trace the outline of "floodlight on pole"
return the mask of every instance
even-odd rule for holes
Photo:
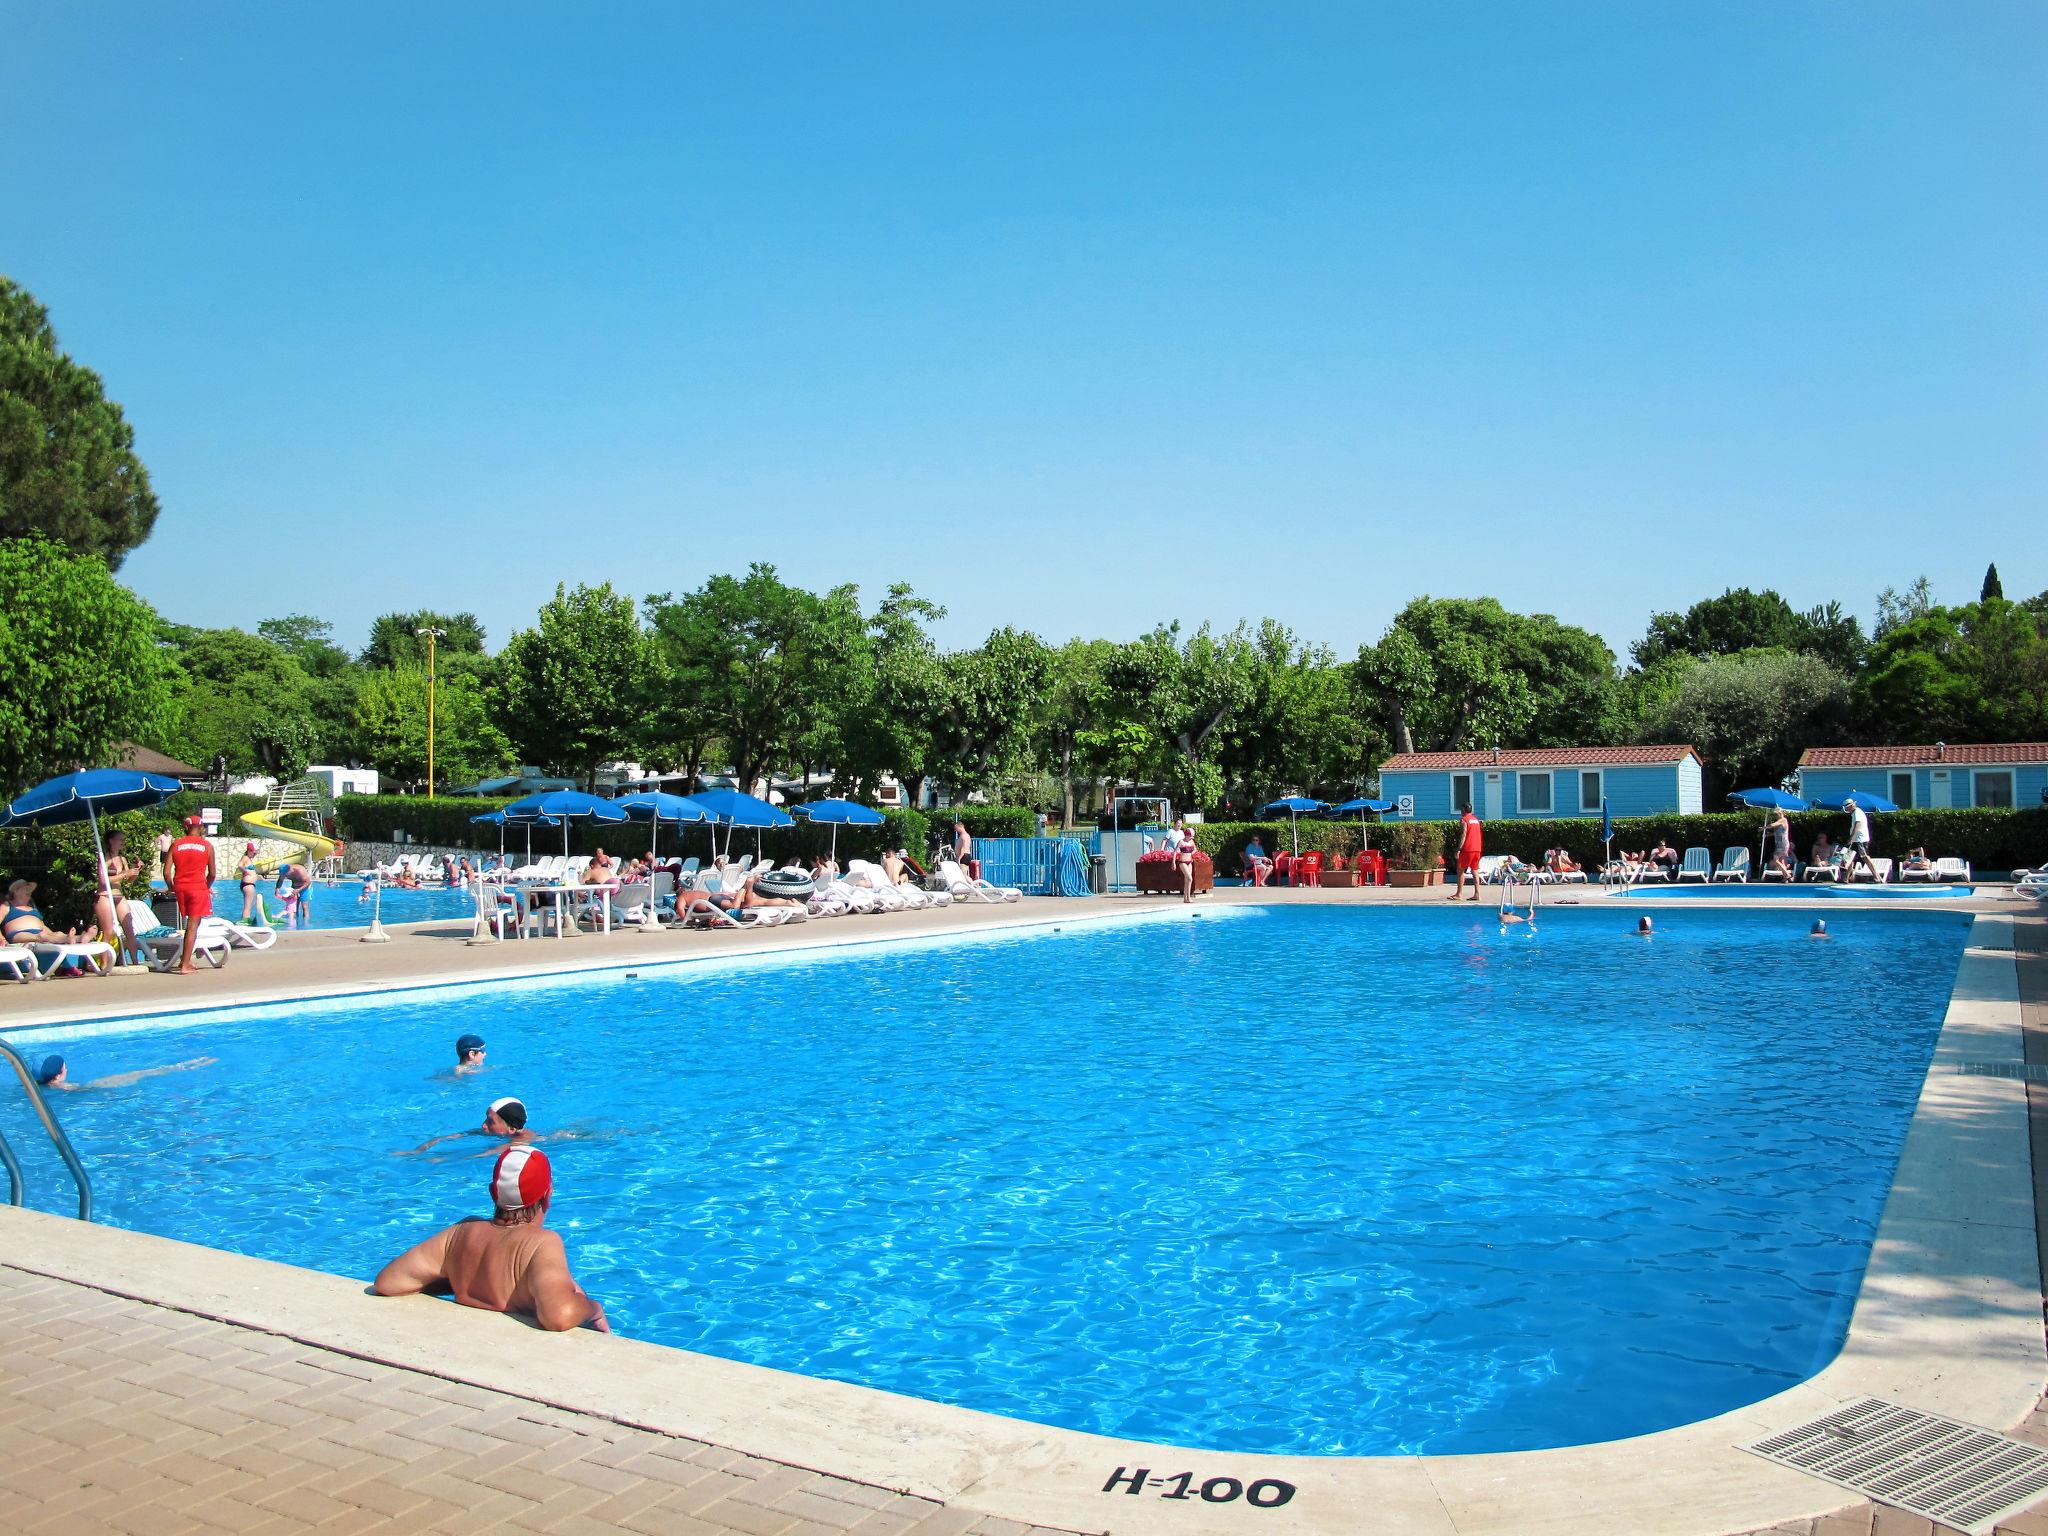
[[[427,797],[430,801],[434,797],[435,779],[435,735],[436,641],[448,633],[445,629],[434,627],[421,627],[414,631],[416,636],[425,638],[427,643],[429,696],[428,701],[428,756]]]

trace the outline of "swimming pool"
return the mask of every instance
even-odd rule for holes
[[[474,911],[474,899],[462,888],[427,887],[418,889],[399,889],[386,886],[381,893],[381,920],[387,924],[446,919],[469,919]],[[366,897],[362,880],[350,878],[337,882],[317,881],[311,888],[308,907],[310,920],[297,926],[308,929],[360,928],[370,925],[375,899]],[[238,922],[244,906],[238,883],[230,879],[213,883],[213,909],[216,914]],[[274,894],[275,880],[263,880],[258,887],[267,911],[274,919],[282,912],[282,904]]]
[[[1792,912],[1699,909],[1666,916],[1647,943],[1613,907],[1546,911],[1535,934],[1462,909],[1241,908],[1002,937],[443,989],[208,1015],[175,1031],[91,1034],[62,1046],[80,1078],[209,1053],[217,1066],[59,1103],[111,1222],[359,1276],[445,1220],[481,1209],[486,1162],[398,1155],[431,1135],[475,1124],[488,1097],[517,1092],[543,1128],[587,1133],[550,1146],[571,1262],[623,1330],[662,1342],[1079,1429],[1221,1449],[1343,1454],[1535,1448],[1643,1433],[1754,1401],[1813,1373],[1838,1349],[1968,926],[1955,913],[1843,911],[1821,944]],[[493,1070],[473,1080],[437,1076],[464,1029],[487,1036]],[[51,1164],[30,1170],[39,1203],[62,1209],[63,1177]],[[4,1128],[28,1152],[26,1113],[8,1109]]]

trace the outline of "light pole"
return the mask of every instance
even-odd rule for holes
[[[435,627],[423,627],[415,630],[416,636],[425,638],[427,644],[429,693],[428,702],[428,756],[427,799],[434,798],[435,777],[435,664],[437,639],[445,636],[446,630]]]

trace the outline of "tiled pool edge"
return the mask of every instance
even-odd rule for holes
[[[953,1502],[990,1514],[1077,1529],[1356,1530],[1363,1516],[1377,1529],[1451,1532],[1612,1529],[1643,1533],[1740,1530],[1841,1507],[1846,1494],[1741,1454],[1735,1445],[1867,1392],[2001,1428],[2023,1419],[2040,1391],[2044,1365],[2023,1084],[1955,1073],[1958,1061],[2023,1058],[2014,957],[1967,950],[1843,1354],[1813,1381],[1740,1411],[1652,1436],[1566,1450],[1463,1457],[1340,1459],[1195,1454],[1057,1430],[622,1340],[539,1336],[505,1319],[465,1313],[455,1329],[441,1303],[370,1301],[356,1282],[31,1213],[0,1212],[9,1252],[35,1255],[1,1263],[614,1420],[701,1438],[774,1460]],[[1282,1516],[1244,1503],[1164,1502],[1159,1490],[1103,1492],[1108,1477],[1140,1466],[1165,1477],[1280,1478],[1300,1488]],[[1970,938],[1980,944],[2004,919],[1980,916]]]

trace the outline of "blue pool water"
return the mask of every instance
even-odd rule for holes
[[[1546,911],[1534,934],[1464,909],[1253,908],[984,939],[408,993],[218,1015],[173,1031],[94,1034],[62,1043],[77,1079],[208,1054],[217,1065],[59,1102],[110,1222],[363,1277],[420,1236],[485,1204],[486,1167],[481,1137],[408,1157],[423,1138],[476,1124],[489,1097],[516,1092],[542,1128],[586,1133],[554,1144],[559,1227],[578,1275],[624,1331],[674,1345],[1074,1428],[1221,1449],[1329,1454],[1524,1449],[1643,1433],[1754,1401],[1811,1374],[1838,1349],[1969,921],[1942,912],[1840,912],[1832,942],[1807,941],[1805,914],[1769,909],[1666,911],[1648,943],[1630,935],[1634,910],[1606,905]],[[441,1077],[459,1032],[485,1035],[492,1070],[475,1080]],[[47,1154],[31,1160],[32,1198],[64,1210],[64,1176]],[[8,1106],[0,1124],[26,1154],[35,1144],[24,1110]]]
[[[381,920],[386,924],[445,919],[468,919],[474,911],[473,898],[462,888],[429,887],[407,891],[386,886],[381,893]],[[370,925],[374,900],[367,897],[362,880],[350,878],[334,882],[317,881],[311,888],[307,920],[295,926],[310,929],[359,928]],[[231,879],[216,881],[213,887],[213,911],[218,915],[239,922],[243,909],[243,898],[238,883]],[[282,911],[273,880],[260,881],[258,888],[268,915],[276,919]]]
[[[1613,894],[1616,900],[1653,899],[1676,897],[1746,900],[1793,900],[1797,901],[1959,899],[1973,895],[1973,886],[1909,884],[1900,885],[1846,884],[1811,882],[1794,884],[1774,883],[1740,883],[1664,885],[1658,884],[1636,888],[1633,892]]]

